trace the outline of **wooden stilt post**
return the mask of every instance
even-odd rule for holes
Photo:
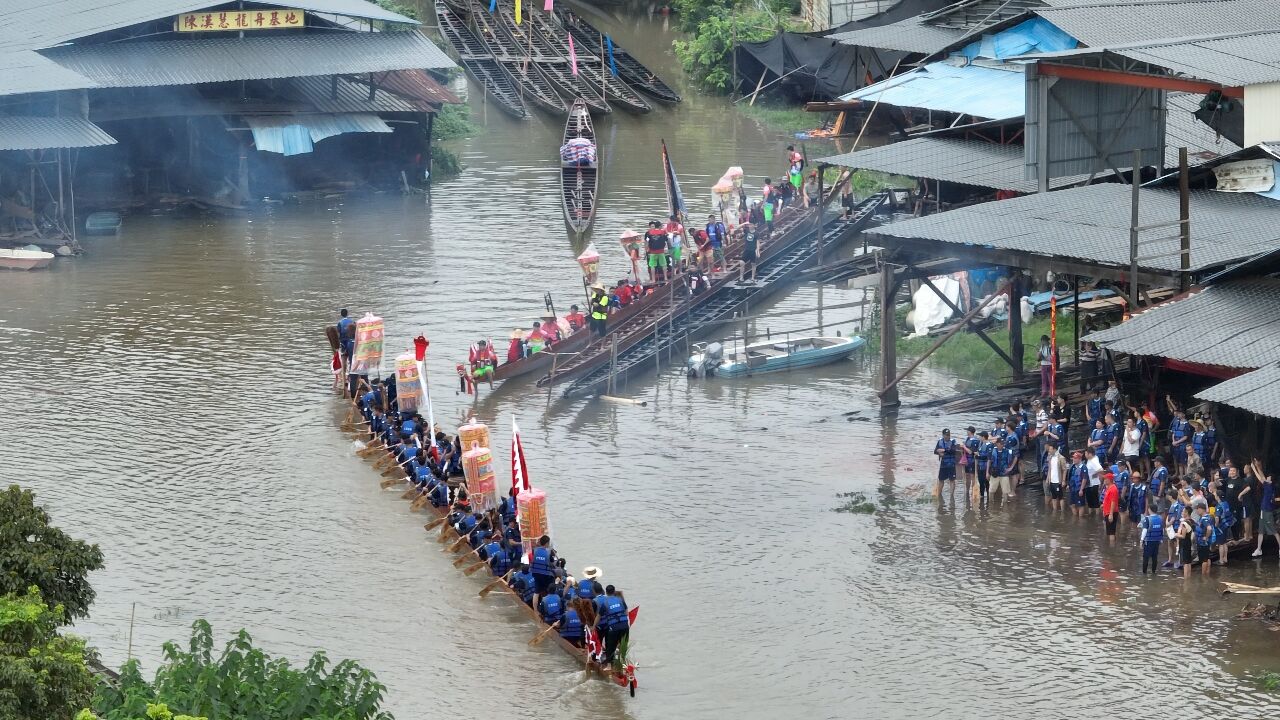
[[[1079,275],[1073,277],[1073,321],[1075,344],[1075,366],[1078,373],[1081,371],[1080,354],[1081,343],[1080,336],[1080,300]]]
[[[894,296],[896,295],[897,283],[892,265],[882,261],[879,286],[880,320],[880,368],[882,388],[880,398],[882,408],[895,407],[900,404],[895,379],[897,375],[896,358],[896,342],[897,338]]]
[[[1016,275],[1009,282],[1009,302],[1008,306],[1010,354],[1014,362],[1013,373],[1015,381],[1023,380],[1024,356],[1024,349],[1022,333],[1021,300],[1022,296],[1021,287],[1021,278]]]

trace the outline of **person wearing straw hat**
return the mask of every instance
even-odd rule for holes
[[[590,318],[589,322],[593,334],[603,338],[607,333],[607,323],[610,300],[609,295],[602,283],[597,282],[591,286],[590,307]]]

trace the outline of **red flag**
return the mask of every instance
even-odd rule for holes
[[[331,371],[336,374],[340,374],[342,370],[342,363],[338,351],[335,351],[331,359]]]
[[[628,617],[630,625],[634,625],[636,621],[638,614],[639,606],[637,605],[636,607],[632,608],[628,612]]]
[[[574,76],[578,75],[578,67],[574,41],[571,32],[568,36],[569,57],[571,64],[571,72]]]
[[[585,639],[585,643],[589,656],[594,657],[599,656],[603,649],[599,641],[597,633],[594,628],[587,628]]]
[[[545,12],[550,13],[553,11],[553,0],[545,0],[544,9]]]
[[[531,486],[529,481],[526,463],[517,425],[513,415],[511,456],[512,466],[512,488],[518,488],[522,490],[530,490]]]

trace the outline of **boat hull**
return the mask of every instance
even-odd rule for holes
[[[46,268],[52,263],[55,257],[52,253],[43,252],[25,251],[5,251],[0,254],[0,269],[23,271]]]
[[[847,342],[829,347],[789,353],[785,356],[771,357],[761,364],[750,368],[746,361],[726,362],[715,370],[715,374],[725,377],[738,377],[793,370],[820,366],[833,363],[847,358],[867,343],[860,337],[853,337]]]

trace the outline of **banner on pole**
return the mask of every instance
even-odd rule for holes
[[[384,326],[383,319],[367,312],[356,324],[356,333],[355,344],[349,374],[360,375],[367,375],[378,370],[383,353],[384,337]]]
[[[412,354],[405,353],[396,357],[395,364],[396,394],[398,409],[403,413],[411,413],[417,410],[422,402],[421,392],[423,388],[417,362]]]

